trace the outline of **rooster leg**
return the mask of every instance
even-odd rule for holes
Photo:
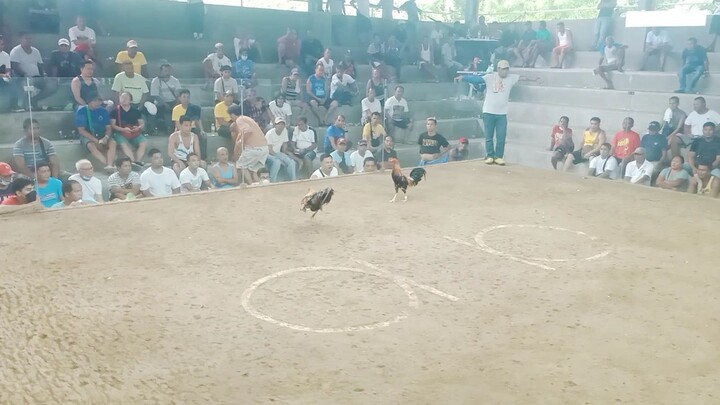
[[[394,203],[396,200],[398,193],[396,192],[394,196],[390,201],[392,203]]]
[[[312,220],[319,211],[317,211],[313,213],[311,217]]]

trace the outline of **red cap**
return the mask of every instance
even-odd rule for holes
[[[9,164],[4,162],[0,162],[0,176],[10,176],[14,174],[16,173],[14,172]]]
[[[464,137],[459,138],[459,143],[468,144],[469,142],[468,138]]]

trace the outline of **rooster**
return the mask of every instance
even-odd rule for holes
[[[399,191],[402,190],[404,194],[404,201],[408,200],[407,191],[408,187],[415,187],[426,175],[426,171],[422,168],[418,168],[412,169],[408,178],[403,174],[397,158],[390,158],[389,162],[392,166],[391,176],[393,180],[395,188],[395,195],[390,202],[395,202]]]
[[[328,204],[331,200],[334,193],[333,189],[328,187],[323,190],[316,192],[310,188],[307,194],[303,198],[301,202],[301,209],[304,213],[308,208],[313,212],[312,219],[316,215],[318,211],[322,209],[322,206]]]

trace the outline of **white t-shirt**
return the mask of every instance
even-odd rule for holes
[[[618,166],[617,161],[613,156],[609,156],[608,158],[604,159],[600,156],[596,156],[590,161],[589,169],[595,169],[595,176],[598,176],[607,171],[612,173]],[[611,178],[613,177],[611,173]]]
[[[12,49],[9,55],[11,61],[19,64],[25,76],[29,77],[40,76],[38,65],[43,63],[41,55],[38,49],[32,46],[30,55],[24,51],[20,45],[18,45]]]
[[[511,90],[515,84],[519,81],[519,75],[510,74],[500,83],[496,86],[493,80],[501,80],[497,74],[485,75],[486,85],[486,93],[483,108],[483,113],[486,113],[498,115],[507,115],[508,112],[509,98]]]
[[[77,45],[73,41],[79,40],[78,38],[82,37],[90,40],[91,44],[96,44],[96,35],[93,29],[86,26],[84,30],[79,30],[78,26],[74,26],[69,29],[68,36],[69,34],[69,39],[72,45],[72,49],[74,52],[77,48]]]
[[[310,178],[313,179],[317,178],[332,177],[338,176],[339,174],[337,167],[333,167],[330,174],[328,175],[324,174],[321,170],[322,169],[318,169],[314,172],[313,173]]]
[[[366,158],[373,157],[373,153],[368,150],[366,151],[364,156],[360,156],[359,152],[357,150],[351,153],[350,158],[351,163],[354,167],[356,173],[364,171],[364,162]]]
[[[661,30],[657,35],[652,31],[648,32],[646,39],[646,44],[651,44],[654,48],[661,44],[668,44],[669,42],[667,31]]]
[[[332,98],[334,94],[337,89],[339,84],[341,83],[346,86],[355,83],[355,79],[353,79],[350,75],[344,74],[343,73],[343,78],[341,81],[337,75],[333,75],[332,77],[330,89],[330,95]]]
[[[277,134],[275,128],[270,128],[272,129],[268,130],[265,136],[267,143],[271,146],[274,153],[281,152],[281,148],[284,143],[288,141],[288,135],[287,128],[284,128],[280,134]]]
[[[193,175],[188,166],[186,168],[182,170],[179,177],[179,181],[181,185],[187,184],[189,183],[194,191],[199,191],[204,181],[209,181],[209,176],[205,169],[199,167],[195,175]],[[181,187],[181,193],[187,193],[189,192],[185,187]]]
[[[610,46],[612,47],[605,46],[604,49],[604,56],[607,64],[610,65],[616,64],[618,61],[618,49],[620,49],[616,46]]]
[[[691,128],[691,134],[690,134],[692,138],[701,137],[703,133],[703,125],[708,122],[712,122],[716,124],[716,125],[720,124],[720,115],[718,112],[709,109],[705,114],[699,114],[695,111],[690,112],[687,117],[685,121],[685,125],[689,125]]]
[[[8,53],[0,50],[0,67],[5,67],[5,73],[10,73],[11,69],[11,62],[10,57]],[[9,79],[5,78],[4,81],[9,81]]]
[[[292,139],[298,149],[305,149],[309,148],[312,144],[317,142],[317,135],[315,130],[309,127],[305,131],[301,131],[297,126],[293,133],[293,137]]]
[[[645,185],[649,185],[652,174],[654,169],[654,165],[650,161],[645,160],[643,164],[639,168],[636,161],[629,162],[626,167],[625,177],[630,177],[631,182],[638,184]],[[635,183],[644,176],[648,176],[648,179],[640,183]]]
[[[367,97],[361,100],[361,111],[364,115],[365,111],[370,110],[370,114],[375,112],[380,113],[382,112],[382,108],[380,102],[377,98],[372,102],[371,103]]]
[[[405,113],[409,112],[408,104],[406,99],[404,98],[398,101],[396,97],[392,96],[393,97],[388,98],[385,103],[384,108],[386,112],[386,116],[395,118],[393,112],[397,109],[401,113]]]
[[[151,196],[167,196],[172,194],[173,189],[178,189],[182,186],[174,171],[164,166],[162,173],[158,174],[151,168],[146,169],[141,175],[141,191],[150,191]]]
[[[442,38],[443,38],[443,32],[439,31],[434,28],[433,29],[430,34],[430,37],[431,41],[435,43],[435,45],[439,46]]]
[[[214,87],[214,92],[223,95],[226,91],[230,90],[234,94],[239,94],[239,86],[237,80],[232,77],[226,80],[221,77],[215,80]]]
[[[328,60],[330,61],[325,61],[325,59],[324,58],[320,58],[316,63],[316,65],[319,63],[323,65],[324,69],[324,73],[325,77],[329,79],[334,73],[333,69],[334,65],[334,63],[333,59]]]
[[[93,176],[90,180],[86,181],[78,174],[74,174],[69,177],[69,180],[77,181],[81,185],[82,189],[82,200],[86,201],[99,202],[96,198],[97,195],[102,195],[102,183],[98,178]]]
[[[216,73],[220,74],[220,70],[222,66],[232,66],[229,58],[224,54],[222,58],[218,58],[217,53],[210,53],[203,61],[205,64],[208,60],[211,61],[213,69]]]
[[[289,103],[284,102],[282,107],[277,106],[276,100],[272,100],[268,105],[268,107],[273,116],[277,118],[278,117],[283,118],[287,122],[287,118],[292,115],[292,109]]]

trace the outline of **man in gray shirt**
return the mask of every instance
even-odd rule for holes
[[[178,100],[179,91],[181,87],[179,80],[172,75],[172,66],[168,63],[163,63],[160,67],[160,72],[158,76],[152,79],[150,89],[150,95],[154,103],[157,107],[157,118],[159,126],[167,131],[173,131],[174,129],[171,118],[172,109],[177,104]]]

